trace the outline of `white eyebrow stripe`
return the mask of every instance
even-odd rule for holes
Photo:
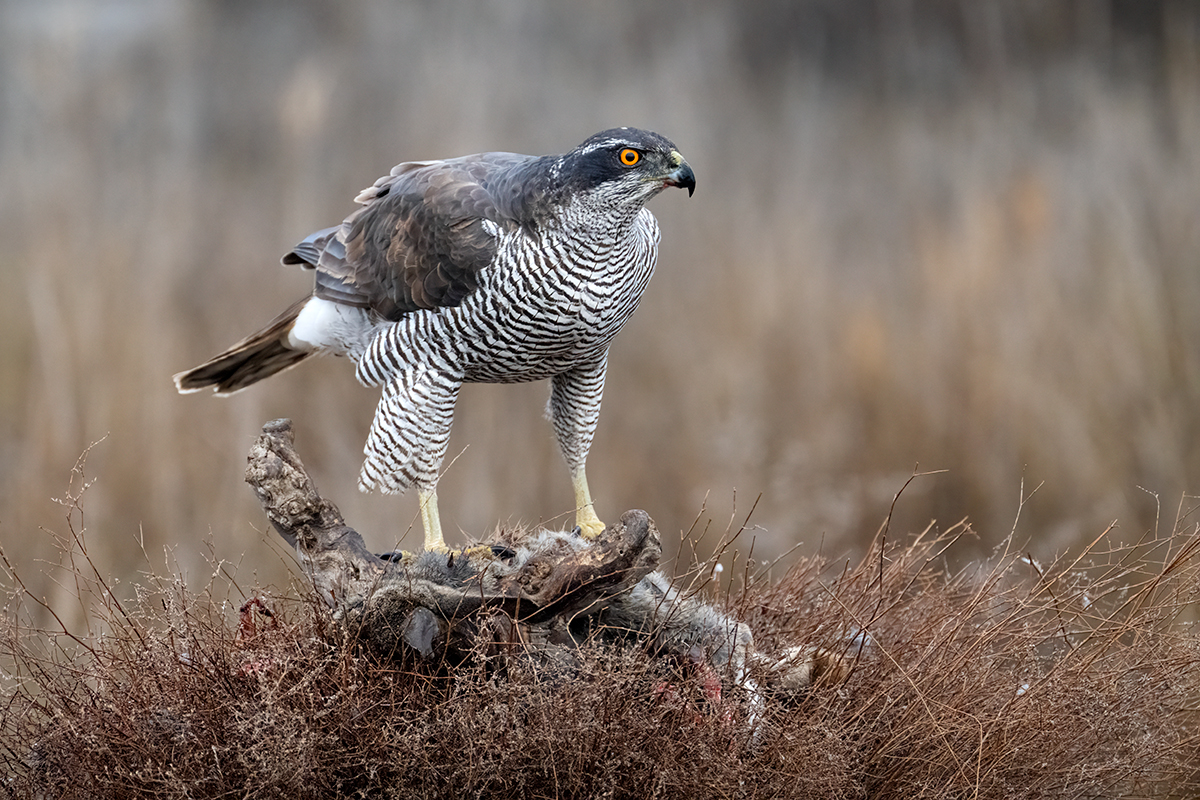
[[[616,145],[626,145],[635,149],[641,149],[627,140],[623,139],[607,139],[602,141],[594,143],[584,150],[580,151],[583,154],[593,152],[597,150],[606,149],[610,148]]]

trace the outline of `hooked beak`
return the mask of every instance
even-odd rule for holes
[[[695,185],[695,176],[692,169],[677,151],[672,151],[671,158],[676,168],[668,174],[663,186],[679,187],[688,189],[689,197],[694,193]]]

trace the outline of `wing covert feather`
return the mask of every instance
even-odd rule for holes
[[[497,250],[496,225],[509,230],[521,223],[512,212],[514,188],[512,169],[532,162],[534,157],[505,153],[490,153],[442,161],[402,163],[355,198],[363,207],[348,217],[339,228],[327,229],[309,236],[282,260],[286,263],[317,267],[316,296],[342,303],[372,309],[385,318],[394,320],[411,311],[458,305],[478,286],[478,273],[492,261]]]

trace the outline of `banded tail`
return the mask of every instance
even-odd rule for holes
[[[289,368],[318,353],[316,348],[299,349],[289,343],[289,335],[301,311],[311,298],[305,297],[287,309],[264,328],[239,342],[203,364],[173,376],[178,392],[189,393],[212,387],[218,395],[233,394],[263,379]]]

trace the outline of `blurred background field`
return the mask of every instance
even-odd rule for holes
[[[1183,0],[1011,2],[863,0],[472,2],[253,2],[249,0],[0,0],[0,544],[34,587],[57,591],[35,563],[58,558],[42,527],[65,534],[62,506],[73,463],[90,442],[84,507],[94,562],[127,583],[161,562],[165,545],[188,575],[207,580],[206,555],[239,563],[240,580],[283,581],[289,568],[242,478],[245,454],[263,421],[293,417],[300,450],[321,488],[378,550],[419,543],[415,499],[358,494],[356,472],[378,392],[358,386],[344,360],[311,363],[229,399],[176,394],[170,378],[252,331],[310,288],[310,278],[277,262],[300,237],[343,219],[356,192],[400,161],[486,151],[561,152],[599,129],[625,124],[654,129],[674,140],[698,173],[696,197],[670,192],[651,204],[664,229],[659,270],[638,313],[615,346],[590,473],[602,518],[645,507],[668,536],[710,518],[717,530],[751,510],[756,554],[861,552],[914,468],[946,471],[915,480],[897,505],[893,533],[972,519],[982,554],[1012,528],[1023,486],[1041,486],[1020,514],[1033,553],[1051,554],[1093,538],[1115,519],[1124,539],[1171,528],[1200,479],[1200,6]],[[460,542],[504,522],[566,522],[573,501],[543,410],[546,385],[466,388],[439,493],[447,535]]]

